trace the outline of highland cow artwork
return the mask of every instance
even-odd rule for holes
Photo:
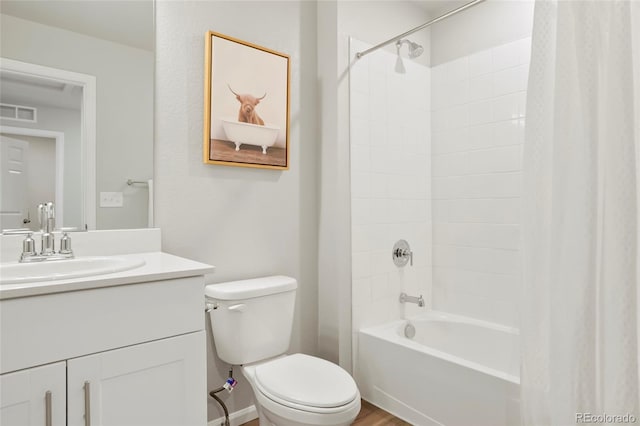
[[[285,170],[289,168],[289,89],[290,71],[289,56],[234,38],[210,31],[206,35],[205,72],[204,162],[208,164],[219,164],[231,166],[254,167]]]

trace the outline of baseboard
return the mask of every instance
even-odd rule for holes
[[[238,426],[250,421],[258,418],[257,410],[254,405],[252,405],[241,410],[231,413],[229,417],[231,426]],[[207,426],[217,426],[224,425],[224,416],[216,419],[212,420],[207,423]]]

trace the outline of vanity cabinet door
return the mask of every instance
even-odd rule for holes
[[[206,343],[204,331],[184,335],[68,360],[68,426],[158,426],[162,425],[173,426],[206,425]]]
[[[65,362],[56,363],[0,375],[0,425],[5,426],[64,426],[66,422],[66,369]]]

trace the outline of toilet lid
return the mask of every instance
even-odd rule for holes
[[[320,407],[325,408],[343,406],[354,400],[358,393],[356,385],[351,376],[339,366],[322,359],[302,354],[292,354],[258,366],[255,371],[256,382],[261,391],[267,396],[271,395],[282,401],[310,407]]]

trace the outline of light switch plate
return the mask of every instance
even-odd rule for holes
[[[100,207],[113,208],[123,207],[123,192],[100,192]]]

